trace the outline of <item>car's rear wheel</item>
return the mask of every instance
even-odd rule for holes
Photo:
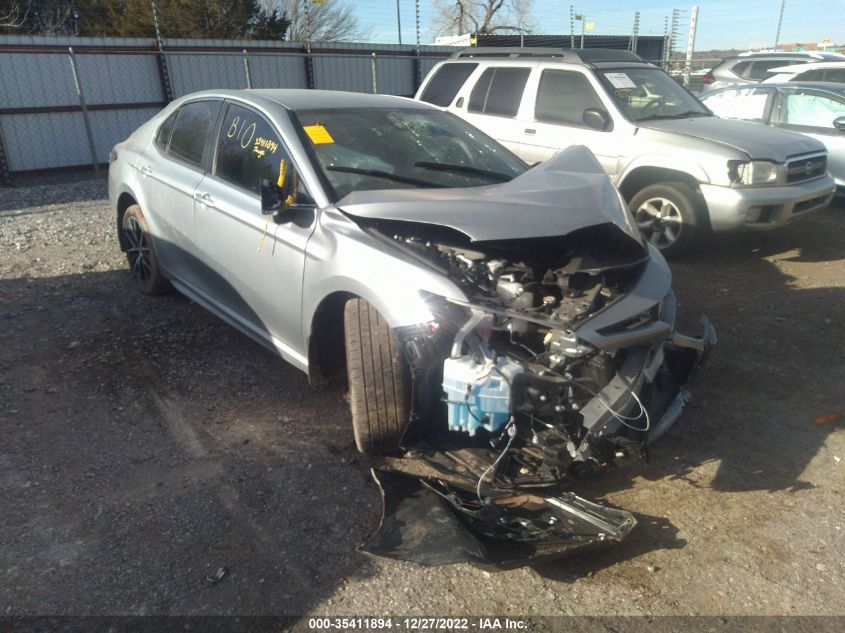
[[[169,282],[161,273],[147,222],[139,205],[135,204],[128,207],[124,214],[121,224],[128,262],[137,286],[141,291],[147,294],[159,294],[172,290]]]
[[[695,191],[683,182],[667,182],[646,186],[634,195],[629,205],[641,235],[668,257],[676,256],[686,251],[699,235],[706,224]]]
[[[351,413],[356,446],[361,453],[378,454],[397,449],[409,419],[411,395],[409,366],[403,356],[396,335],[376,309],[363,299],[356,298],[347,302],[344,310],[345,342]]]

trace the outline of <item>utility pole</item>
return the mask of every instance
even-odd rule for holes
[[[774,50],[778,49],[779,40],[780,36],[783,17],[785,5],[785,0],[782,0],[781,3],[780,11],[777,28],[774,44]]]
[[[574,9],[573,5],[570,5],[570,48],[575,49],[574,23],[575,19]]]
[[[684,85],[688,87],[690,83],[691,66],[696,34],[699,5],[694,5],[691,10],[686,56],[684,72]]]
[[[398,33],[398,41],[399,45],[402,45],[401,16],[400,11],[400,4],[399,0],[396,0],[397,23]]]
[[[310,42],[311,37],[310,20],[309,9],[308,5],[311,0],[303,0],[304,11],[305,25],[305,38],[306,42]]]

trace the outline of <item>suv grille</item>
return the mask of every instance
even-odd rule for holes
[[[790,184],[804,181],[823,176],[826,172],[827,158],[826,154],[819,156],[813,156],[796,159],[787,162],[787,183]]]

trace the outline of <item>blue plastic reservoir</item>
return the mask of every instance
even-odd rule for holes
[[[448,411],[448,425],[450,430],[467,432],[471,437],[480,427],[494,433],[506,424],[511,415],[511,392],[510,385],[517,374],[523,371],[522,366],[506,357],[500,357],[494,362],[476,363],[472,357],[467,356],[457,359],[448,358],[444,363],[444,373],[443,388],[446,396]]]

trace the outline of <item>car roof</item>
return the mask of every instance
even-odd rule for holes
[[[795,74],[800,72],[804,72],[816,69],[845,68],[845,57],[842,60],[836,61],[811,62],[802,64],[797,64],[773,68],[769,69],[768,72],[773,73],[784,73]]]
[[[418,109],[423,108],[438,109],[433,106],[406,98],[386,95],[324,90],[302,89],[225,89],[223,90],[209,90],[190,94],[185,97],[210,96],[221,98],[231,98],[266,106],[270,104],[279,105],[289,110],[298,111],[318,109],[365,108],[397,108]]]
[[[845,55],[824,51],[774,51],[764,52],[746,52],[724,58],[725,60],[738,59],[746,59],[763,58],[767,57],[774,58],[782,57],[786,59],[793,58],[829,60],[845,60]]]
[[[528,61],[561,62],[597,67],[602,64],[634,64],[641,65],[645,63],[638,55],[627,50],[599,48],[577,49],[573,48],[543,47],[469,47],[457,51],[452,54],[448,61],[461,61],[470,59],[477,62],[490,60],[497,63],[507,61],[524,62]]]

